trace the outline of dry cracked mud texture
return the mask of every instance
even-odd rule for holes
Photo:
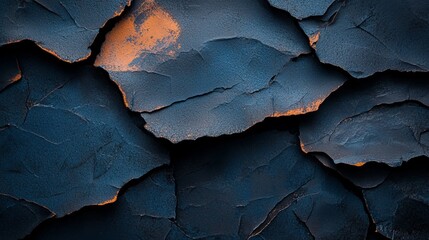
[[[429,2],[424,0],[405,1],[395,0],[308,0],[117,0],[95,1],[45,0],[5,0],[0,3],[0,239],[256,239],[429,239],[429,44]]]

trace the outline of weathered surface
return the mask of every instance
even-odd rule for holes
[[[337,163],[351,164],[359,166],[371,161],[386,163],[391,166],[398,166],[403,162],[415,157],[429,154],[429,87],[425,75],[405,74],[395,74],[396,76],[385,75],[363,82],[356,81],[345,86],[328,98],[324,105],[314,114],[304,119],[300,126],[301,148],[306,152],[323,152],[327,154]]]
[[[45,220],[53,216],[53,213],[46,209],[36,204],[22,200],[17,199],[5,194],[0,194],[0,233],[1,239],[6,240],[11,240],[20,239],[24,237],[30,233],[35,227]]]
[[[6,88],[6,87],[15,82],[21,79],[21,72],[18,61],[17,60],[15,56],[7,54],[0,52],[0,92]]]
[[[174,184],[171,174],[164,169],[150,175],[135,186],[130,187],[123,195],[119,196],[118,201],[108,206],[89,209],[85,211],[83,210],[75,214],[43,226],[33,235],[34,239],[126,239],[179,239],[178,237],[184,238],[179,229],[169,220],[175,217],[175,213],[176,199],[174,193]]]
[[[161,170],[147,176],[144,180],[136,185],[131,187],[122,195],[118,197],[118,201],[108,206],[94,207],[90,209],[82,210],[70,216],[65,217],[56,221],[52,221],[40,227],[33,235],[33,239],[128,239],[132,240],[137,239],[186,239],[185,237],[170,219],[175,217],[176,198],[174,194],[174,183],[171,174],[165,170]]]
[[[319,153],[312,153],[323,165],[334,170],[342,176],[348,180],[354,185],[360,188],[372,188],[377,186],[383,182],[388,176],[392,168],[386,165],[381,163],[371,162],[365,164],[361,166],[359,165],[357,166],[345,164],[335,164],[331,158],[325,154]]]
[[[246,1],[242,0],[226,1],[178,1],[172,2],[147,0],[135,2],[131,11],[108,34],[95,64],[107,70],[112,78],[120,87],[124,96],[126,105],[133,111],[141,112],[143,117],[147,122],[146,128],[157,136],[176,142],[207,136],[216,136],[241,132],[267,117],[295,115],[315,111],[327,96],[345,82],[345,77],[334,70],[324,66],[311,56],[292,58],[309,51],[308,43],[290,17],[280,15],[268,7],[264,1]]]
[[[0,164],[0,192],[19,198],[25,199],[46,207],[58,215],[62,216],[88,205],[102,204],[114,201],[119,190],[129,180],[140,177],[155,167],[168,163],[168,152],[152,138],[139,129],[121,102],[119,91],[111,85],[105,75],[93,68],[79,65],[70,66],[31,48],[24,48],[16,54],[23,73],[22,80],[12,85],[0,93],[0,150],[2,157]]]
[[[309,51],[305,37],[301,34],[299,29],[290,18],[270,11],[268,4],[263,0],[250,1],[244,0],[214,0],[202,1],[194,0],[190,1],[180,0],[176,1],[164,0],[136,0],[133,4],[132,8],[108,34],[95,64],[109,71],[139,71],[157,72],[158,67],[163,63],[176,58],[181,54],[201,50],[205,43],[215,40],[237,38],[254,39],[285,54],[295,56]],[[182,63],[189,68],[194,65]],[[229,42],[224,42],[227,48]]]
[[[363,191],[364,195],[370,214],[376,225],[377,231],[387,237],[397,239],[429,239],[429,190],[428,186],[429,178],[429,169],[428,158],[421,158],[409,162],[398,168],[394,169],[387,179],[380,185],[375,188],[369,189]]]
[[[42,48],[65,61],[74,62],[87,58],[90,54],[90,47],[100,29],[105,23],[109,19],[120,14],[126,5],[130,5],[130,0],[79,1],[71,0],[28,0],[24,1],[8,0],[2,0],[0,3],[0,10],[1,14],[0,21],[0,45],[3,45],[24,40],[29,40],[33,41]]]
[[[294,18],[301,19],[306,18],[312,16],[319,16],[324,15],[329,7],[335,0],[318,0],[314,1],[304,0],[267,0],[273,7],[284,10],[290,13]]]
[[[314,159],[304,156],[300,151],[296,137],[285,131],[268,131],[251,135],[234,137],[220,141],[213,140],[181,147],[183,152],[179,152],[174,162],[175,176],[177,188],[177,223],[187,235],[194,238],[244,239],[248,236],[272,238],[283,238],[288,235],[293,239],[311,239],[311,234],[319,239],[347,238],[354,239],[364,238],[369,222],[364,210],[363,204],[358,197],[348,190],[334,177],[325,171]],[[284,215],[294,214],[290,225]],[[185,149],[193,149],[192,153]]]
[[[425,0],[406,1],[398,0],[381,0],[377,1],[367,0],[351,0],[349,1],[337,1],[337,4],[333,4],[324,17],[305,20],[300,24],[309,37],[311,42],[317,42],[314,46],[319,59],[324,63],[328,63],[342,68],[355,77],[360,78],[391,69],[400,71],[429,72],[429,47],[427,43],[429,39],[429,2]]]
[[[227,56],[234,69],[223,84],[219,81],[218,74],[202,78],[184,77],[186,76],[199,76],[185,71],[182,79],[173,77],[170,80],[175,83],[172,89],[183,89],[183,93],[199,88],[201,79],[209,80],[214,85],[210,91],[201,95],[188,94],[184,99],[172,103],[166,102],[164,106],[151,112],[141,113],[147,123],[145,128],[152,132],[157,136],[166,138],[173,142],[189,139],[194,139],[204,136],[216,136],[241,132],[268,117],[298,115],[318,110],[319,106],[329,94],[343,84],[345,77],[337,72],[325,68],[312,57],[301,57],[294,61],[287,63],[278,61],[275,57],[266,60],[251,58],[255,54],[269,54],[269,49],[252,49],[235,56],[246,57],[258,63],[251,70],[246,67],[242,69],[240,62],[234,63],[234,56]],[[159,91],[159,86],[155,84],[149,88],[144,89],[153,93],[144,96],[165,102],[171,100],[171,91],[167,85],[164,91]],[[227,52],[234,52],[234,49],[240,49],[240,45],[231,44],[232,49]],[[210,74],[212,68],[207,68],[205,74]],[[203,58],[209,57],[207,54],[202,53]],[[177,69],[174,64],[170,69]],[[181,95],[176,92],[176,97]],[[282,69],[273,71],[270,69]],[[223,45],[222,49],[227,50]],[[199,73],[203,72],[199,68]],[[275,71],[280,71],[277,75]]]
[[[405,1],[391,0],[132,0],[2,0],[0,7],[0,239],[187,239],[385,239],[429,239],[429,170],[429,14],[429,3],[424,0]]]

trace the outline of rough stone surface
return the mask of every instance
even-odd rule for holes
[[[10,86],[0,94],[0,150],[1,154],[0,171],[0,192],[36,203],[47,208],[59,216],[63,216],[88,205],[102,204],[114,201],[119,190],[129,180],[140,177],[155,167],[168,163],[168,152],[151,137],[140,130],[121,102],[121,97],[117,90],[102,73],[91,67],[65,64],[57,61],[52,57],[30,48],[24,48],[16,53],[23,73],[22,80]]]
[[[384,163],[393,166],[398,166],[403,162],[415,157],[429,154],[429,89],[426,77],[422,75],[406,74],[393,74],[374,78],[364,82],[354,81],[332,95],[327,100],[316,113],[302,121],[300,129],[301,148],[306,152],[323,152],[330,156],[336,163],[342,163],[360,166],[371,161]]]
[[[2,0],[0,3],[0,45],[8,44],[25,40],[29,40],[33,41],[42,48],[65,61],[72,62],[78,61],[87,58],[90,54],[90,47],[101,27],[111,18],[120,14],[126,5],[130,5],[130,0],[77,1],[73,0],[27,0],[23,1],[9,0]]]
[[[363,203],[336,178],[328,173],[312,158],[305,156],[300,152],[298,142],[295,136],[286,131],[268,131],[244,137],[237,137],[220,141],[212,141],[205,144],[196,144],[192,146],[193,152],[179,153],[174,165],[177,188],[177,223],[188,236],[195,238],[244,239],[252,235],[255,239],[283,239],[286,235],[292,239],[309,239],[313,236],[317,239],[340,239],[344,238],[361,239],[366,235],[369,222],[364,210]]]
[[[429,38],[429,2],[425,0],[406,1],[398,0],[381,0],[377,1],[367,0],[348,0],[346,1],[337,1],[323,17],[304,20],[300,25],[307,34],[321,62],[337,66],[345,70],[355,77],[360,78],[366,77],[378,72],[389,70],[394,70],[410,72],[429,72],[429,46],[427,42]]]
[[[45,208],[33,203],[24,200],[20,200],[5,194],[0,194],[0,234],[1,238],[5,240],[9,240],[20,239],[31,233],[32,230],[38,225],[45,220],[55,215]]]
[[[370,214],[376,225],[376,230],[388,238],[403,239],[429,239],[429,221],[428,217],[429,211],[429,191],[427,187],[429,180],[429,169],[428,158],[420,158],[409,162],[400,168],[394,169],[387,179],[381,184],[375,188],[368,189],[363,191],[364,195]]]

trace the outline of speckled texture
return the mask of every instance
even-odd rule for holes
[[[310,38],[317,38],[317,42],[314,47],[321,62],[330,64],[340,67],[356,78],[362,78],[372,75],[377,72],[383,72],[387,70],[394,70],[410,72],[429,72],[429,46],[427,42],[429,38],[429,2],[425,0],[406,1],[398,0],[381,0],[377,1],[367,0],[347,0],[334,4],[323,18],[305,20],[300,25]]]
[[[91,52],[89,48],[94,40],[100,29],[109,19],[120,14],[130,0],[102,0],[86,1],[64,0],[28,0],[24,1],[8,0],[2,0],[0,3],[0,45],[8,44],[25,40],[31,40],[47,51],[53,54],[62,60],[70,62],[78,61],[87,58]]]
[[[406,74],[394,74],[374,78],[365,82],[352,82],[331,96],[321,108],[313,115],[303,120],[300,127],[300,136],[302,149],[306,152],[325,152],[337,163],[353,164],[359,166],[371,161],[380,162],[393,166],[399,166],[404,161],[423,155],[429,156],[429,138],[426,137],[429,126],[429,90],[426,77]]]
[[[34,202],[49,209],[58,216],[63,216],[88,205],[104,204],[115,200],[118,191],[124,184],[132,179],[140,177],[155,167],[168,163],[168,151],[139,129],[122,104],[120,94],[104,75],[88,66],[73,67],[57,61],[51,56],[47,56],[39,51],[31,52],[26,48],[16,54],[23,73],[23,79],[9,87],[0,94],[0,127],[0,150],[2,157],[0,168],[0,192],[19,198]]]

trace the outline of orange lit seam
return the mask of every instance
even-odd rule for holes
[[[316,49],[316,44],[318,41],[320,36],[320,32],[318,32],[314,34],[309,37],[309,41],[310,45],[313,49]]]
[[[354,164],[353,165],[353,166],[360,167],[366,164],[365,162],[358,162]]]
[[[113,198],[97,204],[97,206],[102,206],[108,204],[113,203],[117,201],[117,193]]]
[[[306,113],[310,112],[317,111],[320,105],[323,103],[324,99],[319,99],[311,103],[308,106],[292,109],[285,112],[276,112],[272,114],[272,117],[288,116],[305,114]]]

